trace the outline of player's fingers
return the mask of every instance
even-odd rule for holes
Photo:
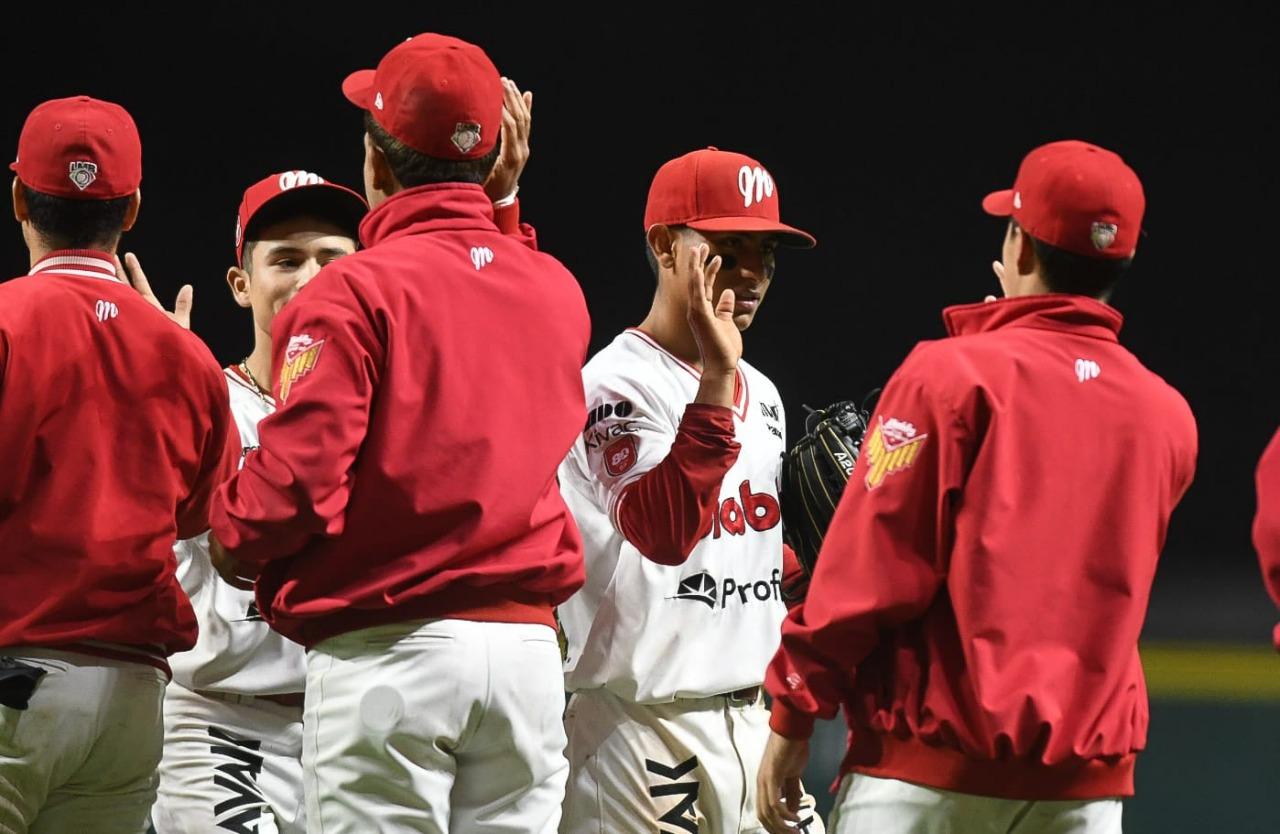
[[[800,808],[803,795],[799,780],[794,778],[790,778],[784,781],[783,790],[783,795],[786,808],[794,814],[798,814]]]
[[[131,284],[141,293],[150,299],[154,300],[155,296],[137,257],[134,253],[125,253],[124,258],[124,264],[126,268],[126,275]]]
[[[191,330],[191,314],[193,306],[193,285],[185,284],[180,289],[176,298],[173,316],[174,320],[185,329]]]

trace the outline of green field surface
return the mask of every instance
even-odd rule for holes
[[[1261,702],[1280,702],[1280,655],[1269,643],[1242,645],[1215,643],[1179,643],[1150,641],[1141,644],[1140,651],[1150,696],[1154,699]]]

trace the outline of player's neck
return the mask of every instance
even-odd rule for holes
[[[244,360],[245,368],[254,381],[263,391],[268,392],[272,391],[271,355],[269,346],[255,346],[254,350]]]
[[[663,309],[656,304],[638,328],[653,338],[662,348],[684,361],[700,369],[703,364],[698,344],[689,326],[686,318],[664,313]]]

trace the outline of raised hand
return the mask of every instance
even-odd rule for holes
[[[180,288],[175,301],[174,311],[167,310],[157,298],[148,281],[137,257],[132,253],[126,253],[123,264],[119,255],[113,256],[117,277],[131,286],[145,299],[171,319],[185,329],[190,330],[191,312],[193,304],[193,285],[185,284]]]
[[[726,289],[715,298],[714,282],[723,260],[718,255],[708,260],[709,246],[705,241],[690,245],[688,236],[680,235],[676,237],[676,272],[688,280],[688,321],[699,348],[704,374],[735,373],[744,348],[741,333],[733,318],[735,297],[733,290]]]
[[[532,97],[532,91],[521,92],[513,80],[503,77],[502,82],[504,90],[504,106],[502,118],[502,146],[499,157],[483,187],[487,195],[494,202],[510,196],[516,192],[519,179],[529,159]]]
[[[695,402],[731,407],[734,401],[738,362],[743,350],[741,333],[733,319],[735,293],[728,288],[715,297],[714,281],[723,260],[718,255],[708,260],[709,246],[705,241],[690,246],[688,236],[678,234],[675,245],[676,275],[687,279],[688,310],[687,318],[699,351],[702,369]]]

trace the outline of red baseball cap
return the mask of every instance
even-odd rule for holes
[[[45,101],[28,114],[19,138],[17,158],[9,167],[25,185],[39,192],[57,197],[80,200],[107,200],[127,196],[138,190],[142,175],[140,138],[133,117],[119,105],[83,95]]]
[[[981,202],[984,211],[997,216],[1011,216],[1032,236],[1048,244],[1081,256],[1106,259],[1120,259],[1132,256],[1136,249],[1145,208],[1143,187],[1135,172],[1115,153],[1093,144],[1077,140],[1064,140],[1046,144],[1032,150],[1022,161],[1013,188],[991,193]]]
[[[458,38],[426,32],[408,39],[387,52],[375,69],[352,72],[342,83],[343,94],[353,103],[370,112],[381,127],[406,146],[433,157],[450,160],[479,159],[494,148],[499,133],[504,102],[501,77],[487,54],[481,48]]]
[[[685,225],[700,231],[724,232],[777,232],[783,245],[800,248],[812,248],[817,242],[810,234],[780,222],[778,190],[772,176],[758,161],[742,154],[707,147],[670,160],[659,168],[650,186],[644,221],[646,231],[654,225]]]
[[[329,182],[317,175],[303,170],[292,170],[271,175],[250,186],[244,193],[238,212],[235,235],[236,263],[241,266],[245,240],[254,240],[259,229],[284,219],[302,215],[310,215],[326,219],[347,230],[352,238],[358,240],[359,224],[369,209],[365,198],[349,188]]]

